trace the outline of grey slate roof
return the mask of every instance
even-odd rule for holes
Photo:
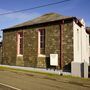
[[[71,18],[71,17],[60,15],[56,13],[47,13],[49,14],[45,14],[41,16],[30,21],[25,22],[21,24],[15,26],[15,27],[19,27],[23,26],[36,24],[48,22],[52,21],[61,20],[62,19]]]
[[[48,13],[46,14],[45,14],[32,20],[30,20],[26,22],[19,24],[9,28],[4,29],[2,30],[7,30],[20,27],[33,25],[38,24],[50,22],[55,21],[68,19],[75,18],[77,17],[64,16],[56,13]]]

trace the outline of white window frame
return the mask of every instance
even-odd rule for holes
[[[22,33],[24,32],[18,32],[17,35],[17,55],[19,56],[21,56],[24,55],[20,53],[20,39],[22,38],[23,40],[23,34],[21,38],[20,36],[20,33],[24,34]],[[23,44],[23,43],[22,42],[22,44]],[[22,49],[23,49],[23,48],[22,47]]]
[[[40,37],[41,36],[40,33],[41,30],[46,30],[44,29],[39,29],[38,32],[38,57],[45,57],[45,54],[42,54],[40,50],[41,50],[41,45],[40,47],[41,42]],[[45,36],[45,33],[44,34]],[[44,40],[44,42],[45,42],[45,41]]]

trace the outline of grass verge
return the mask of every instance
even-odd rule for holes
[[[30,70],[18,69],[16,67],[16,69],[12,67],[10,67],[0,66],[0,70],[6,70],[10,71],[23,72],[28,72],[33,73],[42,74],[50,76],[59,76],[61,75],[51,73],[43,72]]]
[[[0,66],[0,70],[3,70],[4,72],[4,70],[17,72],[21,72],[26,73],[24,72],[32,73],[41,74],[54,77],[60,77],[67,78],[71,78],[83,80],[90,80],[90,78],[84,78],[76,77],[69,75],[62,75],[62,76],[58,74],[56,74],[45,72],[36,71],[30,70],[18,69],[16,67],[16,69],[12,67]]]

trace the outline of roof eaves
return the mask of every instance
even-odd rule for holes
[[[75,17],[67,17],[69,18],[64,18],[59,20],[55,20],[44,22],[40,23],[36,23],[29,25],[25,25],[17,27],[19,26],[15,27],[14,27],[3,29],[1,30],[4,31],[15,29],[23,28],[36,25],[47,23],[58,21],[66,20],[73,19],[78,19]],[[79,20],[79,22],[80,22],[80,21]]]

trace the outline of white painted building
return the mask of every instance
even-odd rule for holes
[[[85,23],[83,19],[79,21],[83,24],[82,25],[81,27],[79,26],[73,21],[73,35],[74,33],[73,37],[74,36],[73,40],[74,44],[73,49],[74,47],[73,51],[74,49],[74,59],[72,63],[72,69],[71,67],[72,71],[72,75],[74,76],[85,77],[87,78],[88,76],[88,72],[89,58],[89,36],[86,32]]]

